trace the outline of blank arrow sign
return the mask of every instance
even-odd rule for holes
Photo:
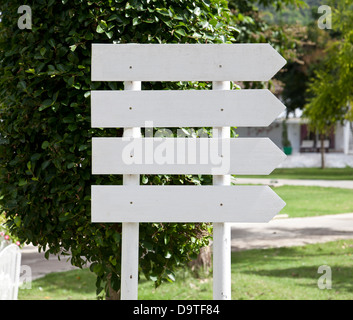
[[[236,138],[232,139],[202,138],[92,138],[92,174],[214,174],[218,175],[231,174],[268,174],[280,164],[286,156],[269,138]]]
[[[239,222],[269,222],[285,206],[285,202],[267,186],[92,186],[92,222],[110,223],[127,222]]]
[[[268,90],[235,90],[231,91],[213,90],[166,90],[160,91],[156,90],[140,91],[91,91],[91,111],[92,127],[147,127],[218,127],[225,126],[252,127],[268,126],[286,107]],[[152,122],[152,126],[146,124]]]
[[[92,44],[92,81],[193,81],[224,81],[228,80],[247,81],[268,81],[286,64],[285,60],[270,44]]]

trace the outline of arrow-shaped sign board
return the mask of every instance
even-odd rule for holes
[[[286,64],[285,60],[270,44],[151,44],[92,44],[92,64],[91,73],[92,81],[227,81],[268,81]]]
[[[284,202],[269,186],[109,186],[92,186],[92,222],[110,223],[115,222],[213,222],[268,222],[285,206]]]
[[[103,138],[97,137],[92,139],[92,174],[212,174],[216,175],[233,174],[243,175],[248,174],[269,174],[286,158],[285,154],[268,138],[237,138],[233,139],[201,138]]]
[[[269,90],[263,89],[253,90],[234,90],[230,91],[214,90],[164,90],[126,91],[91,91],[91,115],[92,127],[104,128],[131,127],[145,127],[152,123],[151,127],[218,127],[223,126],[254,127],[267,126],[286,108]]]

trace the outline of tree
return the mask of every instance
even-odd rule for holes
[[[322,168],[324,168],[324,152],[323,141],[324,137],[333,127],[338,122],[343,122],[344,120],[353,121],[353,113],[350,107],[350,102],[352,98],[353,76],[352,78],[353,62],[353,21],[352,5],[350,1],[342,0],[332,2],[333,12],[333,26],[335,26],[338,37],[326,47],[326,57],[322,67],[315,71],[314,76],[311,80],[308,89],[310,97],[304,111],[304,116],[308,118],[310,122],[310,126],[320,134],[321,140]]]
[[[251,0],[241,0],[239,1],[229,0],[229,7],[232,13],[232,20],[239,33],[236,37],[236,40],[242,43],[270,43],[286,60],[296,60],[298,55],[297,51],[298,35],[287,27],[274,23],[268,22],[264,13],[270,11],[281,17],[284,9],[288,6],[292,6],[292,10],[304,6],[304,2],[300,0],[261,0],[257,1]],[[271,88],[274,82],[270,81],[267,83],[255,82],[242,84],[246,88],[263,88],[267,86]],[[275,76],[276,79],[281,79],[282,71]]]
[[[97,274],[97,293],[101,293],[104,287],[106,291],[117,292],[120,287],[120,260],[121,224],[92,224],[90,220],[90,186],[94,184],[122,184],[122,176],[92,176],[90,163],[91,153],[90,143],[92,136],[115,136],[123,134],[121,129],[111,129],[103,130],[90,128],[90,90],[102,89],[115,90],[122,89],[122,82],[99,83],[90,81],[90,65],[91,43],[198,43],[218,43],[233,41],[236,30],[228,27],[229,13],[226,0],[183,1],[147,0],[137,1],[39,0],[30,4],[32,11],[32,30],[20,30],[17,26],[17,8],[28,1],[4,0],[1,5],[2,17],[0,33],[0,98],[1,114],[0,131],[2,135],[0,143],[0,204],[5,212],[8,227],[22,242],[32,242],[45,252],[46,258],[50,254],[71,255],[71,263],[81,268],[86,261],[91,262],[91,270]],[[140,271],[158,286],[163,280],[174,281],[174,268],[185,263],[209,242],[210,224],[140,224]],[[157,176],[142,176],[142,184],[198,184],[206,182],[208,177],[188,176]],[[186,87],[189,83],[147,83],[144,88],[151,89]]]

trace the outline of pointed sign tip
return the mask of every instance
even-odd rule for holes
[[[268,81],[274,77],[287,63],[286,59],[270,44],[265,44],[271,48],[268,52],[269,52],[269,56],[268,57],[269,61],[271,61],[271,66],[270,73],[267,77],[267,80],[265,81]]]

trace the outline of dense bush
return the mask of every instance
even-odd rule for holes
[[[92,83],[90,79],[91,43],[172,43],[221,42],[232,41],[237,30],[228,26],[229,14],[226,1],[220,0],[167,1],[161,0],[126,1],[120,0],[89,1],[85,0],[37,0],[33,1],[3,0],[1,4],[2,18],[0,25],[0,102],[1,110],[0,133],[0,204],[5,211],[8,226],[21,242],[34,243],[49,254],[72,254],[71,263],[81,267],[86,260],[92,263],[91,269],[97,274],[97,291],[101,292],[109,274],[111,275],[111,285],[115,291],[120,288],[120,264],[121,224],[91,224],[90,219],[90,189],[92,184],[121,184],[122,176],[91,176],[91,136],[120,136],[122,129],[90,129],[90,89],[122,89],[122,83]],[[173,281],[175,267],[185,262],[209,241],[206,235],[210,226],[206,224],[140,224],[140,269],[147,277],[158,284],[165,279]],[[187,176],[142,176],[142,183],[165,184],[194,184],[203,182],[203,177]],[[20,30],[16,24],[20,16],[17,12],[18,6],[29,4],[32,10],[32,30]],[[154,88],[188,86],[184,83],[145,83],[145,88]]]

